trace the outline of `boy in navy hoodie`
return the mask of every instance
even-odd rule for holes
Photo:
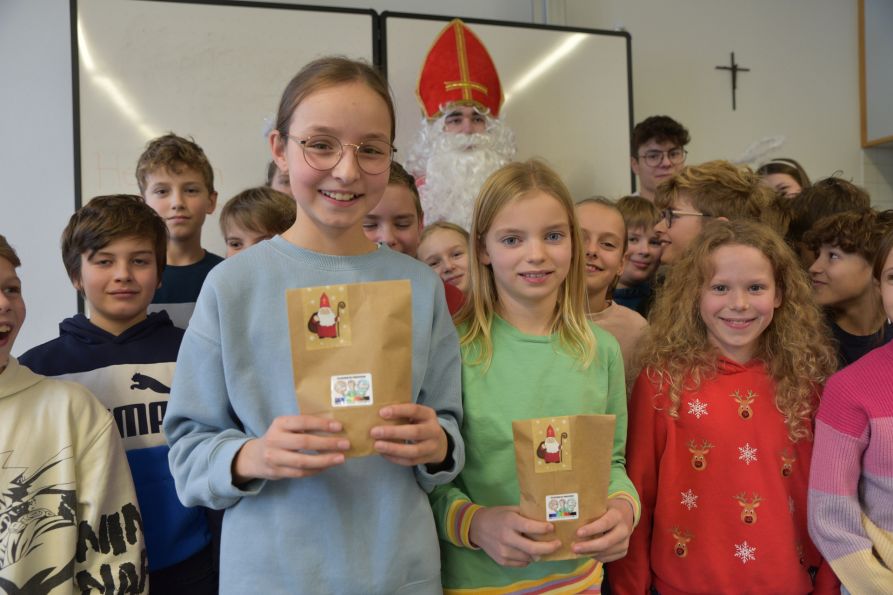
[[[25,353],[18,361],[37,373],[78,382],[89,388],[113,414],[126,450],[143,518],[152,593],[216,593],[217,579],[214,568],[210,534],[203,508],[185,508],[178,500],[168,464],[168,449],[161,426],[168,401],[176,359],[184,331],[174,326],[165,311],[147,314],[147,309],[159,284],[166,260],[167,230],[164,222],[139,196],[115,195],[94,198],[72,216],[62,235],[62,259],[73,285],[87,300],[89,317],[79,314],[60,323],[60,336]]]

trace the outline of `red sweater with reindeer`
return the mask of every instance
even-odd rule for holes
[[[759,360],[743,365],[719,358],[717,375],[704,379],[698,389],[683,392],[677,418],[668,416],[669,399],[658,391],[644,370],[636,382],[630,404],[627,448],[628,474],[639,492],[642,506],[641,521],[631,537],[628,556],[608,566],[608,579],[615,594],[645,594],[652,585],[663,595],[702,593],[805,594],[813,591],[833,593],[839,584],[821,560],[808,535],[806,509],[811,440],[790,441],[783,417],[774,404],[775,384]],[[808,568],[822,566],[814,587]]]

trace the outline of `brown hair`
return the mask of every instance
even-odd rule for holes
[[[418,189],[416,186],[415,179],[399,162],[392,161],[390,167],[388,185],[403,186],[409,190],[413,198],[413,202],[419,222],[423,221],[424,215]]]
[[[565,210],[570,228],[572,255],[568,273],[559,292],[551,324],[552,332],[558,334],[561,346],[585,369],[596,357],[596,339],[590,327],[585,311],[587,300],[582,236],[575,215],[574,202],[569,191],[556,172],[541,161],[531,160],[524,162],[512,162],[496,170],[484,183],[476,199],[473,213],[468,267],[470,286],[469,296],[455,317],[456,324],[460,326],[460,346],[471,348],[462,354],[467,363],[488,368],[492,359],[493,349],[491,329],[498,301],[498,295],[492,267],[481,262],[481,253],[486,236],[497,214],[531,191],[538,190],[555,198]]]
[[[823,245],[827,245],[837,247],[845,252],[858,254],[871,264],[874,260],[882,239],[890,227],[889,223],[881,220],[878,213],[872,209],[859,209],[859,210],[843,212],[820,219],[804,237],[806,243],[812,250],[817,250]]]
[[[658,186],[655,198],[655,205],[660,209],[670,208],[671,203],[680,200],[680,194],[684,193],[694,208],[709,217],[724,217],[730,220],[746,219],[753,220],[760,220],[763,213],[774,201],[775,197],[772,190],[760,183],[760,178],[747,166],[737,166],[727,161],[716,160],[693,166],[687,166],[678,174]],[[771,225],[775,221],[765,221]]]
[[[804,169],[796,160],[789,158],[777,158],[759,166],[755,173],[762,177],[773,174],[784,174],[788,175],[794,179],[803,190],[810,185],[810,180]]]
[[[668,116],[662,115],[655,115],[647,118],[634,127],[631,137],[631,157],[638,159],[638,149],[652,139],[659,143],[670,142],[682,148],[690,142],[690,135],[688,130],[678,122]]]
[[[623,216],[627,229],[637,229],[642,228],[650,230],[660,221],[660,214],[656,206],[649,200],[643,197],[630,195],[622,197],[616,202],[616,206]]]
[[[790,241],[804,241],[804,237],[820,219],[835,214],[847,211],[870,208],[870,198],[867,192],[851,183],[838,177],[830,177],[818,181],[806,188],[796,197],[790,200],[792,213],[787,235]]]
[[[116,239],[134,237],[148,240],[152,243],[156,261],[158,280],[160,281],[166,262],[168,232],[164,221],[140,196],[120,194],[95,197],[75,212],[71,217],[62,234],[61,243],[63,264],[70,279],[74,282],[81,281],[81,255],[86,254],[90,257]]]
[[[244,190],[227,201],[220,214],[219,222],[222,233],[226,236],[227,226],[233,223],[245,229],[259,233],[280,234],[287,230],[294,223],[296,216],[296,204],[293,198],[266,185]]]
[[[669,400],[668,414],[677,419],[683,391],[697,389],[702,381],[717,374],[717,350],[709,341],[707,330],[700,313],[700,295],[713,274],[711,256],[721,246],[749,246],[755,248],[769,260],[781,300],[770,324],[760,336],[754,357],[761,360],[776,383],[775,405],[784,416],[790,438],[794,441],[810,435],[812,417],[817,404],[816,391],[836,369],[837,359],[822,312],[814,299],[812,286],[797,257],[777,233],[760,222],[740,221],[718,221],[708,226],[695,242],[687,249],[678,263],[671,267],[649,315],[650,328],[642,344],[642,361],[647,362],[649,378]]]
[[[150,140],[138,161],[136,171],[136,177],[141,194],[145,195],[148,176],[154,172],[162,170],[178,174],[185,168],[193,169],[201,175],[209,193],[214,193],[214,175],[210,163],[201,147],[192,138],[186,139],[171,132],[163,136]]]
[[[10,262],[14,268],[21,266],[21,262],[16,252],[8,242],[6,238],[0,233],[0,257]]]
[[[889,255],[893,247],[893,230],[888,230],[880,242],[873,263],[873,276],[880,282],[884,266]],[[885,212],[888,216],[893,216],[892,212],[889,211]]]
[[[282,94],[278,109],[275,126],[279,134],[279,142],[284,142],[287,136],[292,116],[298,105],[309,95],[319,90],[346,83],[361,82],[381,97],[386,104],[391,119],[390,134],[390,143],[394,141],[396,124],[395,109],[389,87],[387,82],[377,69],[365,62],[337,56],[329,56],[317,59],[307,64],[290,80]]]
[[[266,179],[265,186],[271,186],[276,176],[280,171],[278,166],[272,159],[267,166]]]

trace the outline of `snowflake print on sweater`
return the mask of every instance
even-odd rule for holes
[[[698,398],[688,402],[688,413],[695,416],[699,420],[702,416],[708,415],[708,404],[700,401]]]
[[[665,595],[680,595],[684,593],[737,593],[744,594],[783,593],[787,595],[830,594],[837,585],[828,565],[824,564],[808,537],[805,505],[812,444],[807,438],[792,442],[783,415],[776,406],[776,387],[764,364],[756,360],[744,365],[719,358],[716,375],[705,374],[697,385],[686,382],[676,404],[676,416],[666,387],[660,387],[660,376],[647,370],[640,375],[631,395],[629,435],[636,437],[627,444],[627,470],[642,500],[642,517],[630,540],[628,556],[609,565],[607,576],[615,593],[648,593],[651,587]],[[815,583],[809,570],[820,566]]]
[[[747,465],[757,461],[757,448],[751,447],[749,442],[742,446],[738,447],[739,455],[739,460],[743,461]]]
[[[698,497],[690,488],[685,492],[680,492],[682,498],[681,503],[684,506],[689,510],[692,510],[693,508],[697,508],[697,501]]]
[[[742,564],[747,564],[748,561],[756,561],[755,555],[757,548],[750,546],[746,540],[743,543],[735,545],[735,552],[734,556],[740,560]]]

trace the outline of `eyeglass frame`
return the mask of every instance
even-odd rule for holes
[[[661,220],[665,222],[669,230],[672,226],[672,222],[675,217],[677,219],[682,216],[688,216],[711,217],[713,216],[699,212],[675,210],[670,208],[667,208],[660,211]]]
[[[640,159],[644,161],[649,167],[656,167],[661,164],[665,155],[671,165],[678,165],[684,163],[687,157],[687,150],[683,147],[674,147],[666,151],[661,151],[655,150],[645,152],[647,153],[637,155],[637,160]],[[681,151],[682,158],[678,161],[674,162],[669,153],[677,150]],[[648,162],[648,155],[658,156],[659,152],[659,159],[653,164]]]
[[[364,142],[357,144],[343,142],[333,135],[323,134],[314,135],[303,138],[285,133],[283,136],[296,142],[301,148],[305,163],[314,170],[323,172],[332,170],[339,165],[344,156],[344,147],[354,147],[354,155],[360,170],[369,175],[378,175],[389,171],[397,149],[389,142],[385,141],[381,141],[389,146],[390,150],[387,167],[380,172],[373,173],[366,171],[360,163],[358,151],[360,147],[368,143]],[[337,141],[341,147],[340,154],[337,161],[331,167],[327,168],[321,169],[311,164],[307,157],[306,148],[306,144],[310,139],[324,137],[333,139]]]

